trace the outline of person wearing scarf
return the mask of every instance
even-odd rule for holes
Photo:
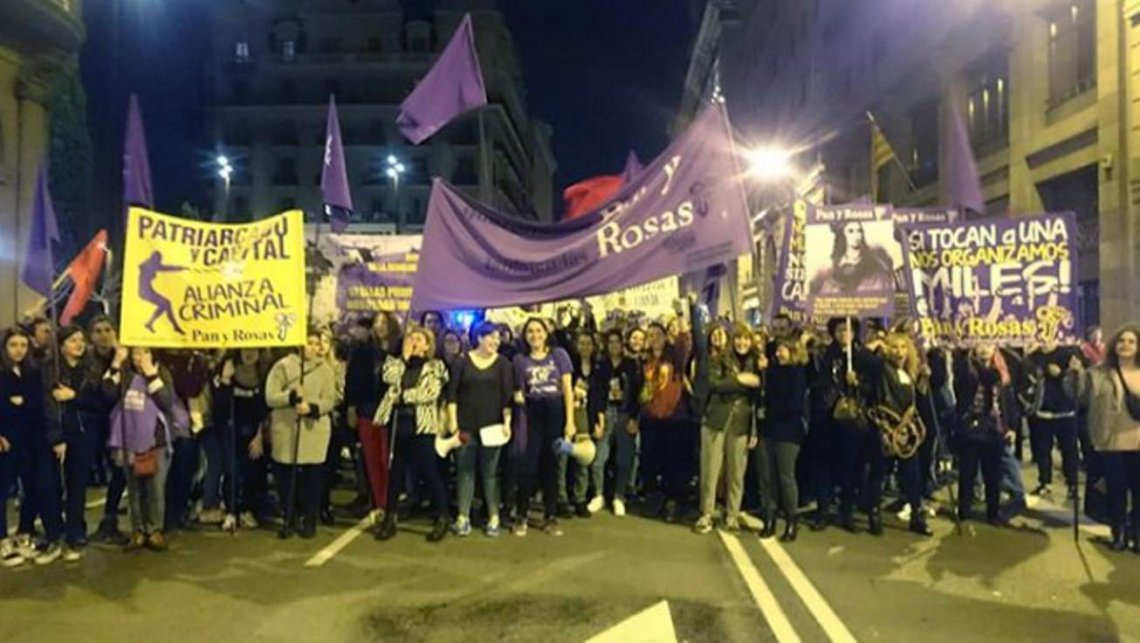
[[[123,369],[128,357],[127,348],[119,347],[102,379],[103,395],[117,402],[111,414],[111,424],[108,444],[117,465],[123,467],[126,475],[132,533],[127,546],[130,550],[146,547],[155,551],[167,550],[167,542],[164,535],[166,490],[165,486],[171,458],[171,437],[168,419],[173,411],[173,388],[171,375],[156,364],[153,353],[149,348],[137,347],[129,349],[130,367]],[[152,472],[143,470],[138,460],[153,457],[156,462]]]

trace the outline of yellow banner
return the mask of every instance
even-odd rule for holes
[[[168,348],[254,347],[297,346],[304,344],[307,324],[303,216],[298,209],[248,224],[218,224],[193,221],[132,207],[129,216],[124,261],[120,335],[123,345]]]

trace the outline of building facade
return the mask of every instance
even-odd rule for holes
[[[1110,326],[1140,318],[1140,297],[1133,285],[1140,276],[1137,204],[1140,199],[1140,140],[1133,103],[1140,97],[1140,60],[1131,54],[1140,43],[1140,0],[1021,0],[1017,2],[888,0],[775,0],[710,1],[705,11],[721,17],[721,27],[696,49],[706,49],[741,139],[799,150],[800,166],[823,162],[833,201],[870,197],[904,206],[939,205],[947,146],[944,135],[952,109],[963,115],[969,129],[990,216],[1073,210],[1078,215],[1079,290],[1083,322]],[[872,112],[901,160],[879,170],[879,194],[871,195],[870,132],[866,112]]]
[[[335,94],[355,209],[354,222],[369,228],[413,233],[423,227],[432,177],[440,177],[504,211],[539,220],[551,220],[554,161],[550,145],[551,127],[529,116],[518,60],[503,17],[492,0],[443,0],[433,11],[406,11],[397,0],[247,0],[227,3],[213,13],[213,43],[209,77],[211,134],[217,153],[230,159],[235,171],[229,183],[215,181],[215,210],[229,220],[257,217],[296,207],[311,216],[321,211],[320,179],[328,98]],[[394,127],[400,103],[429,69],[466,12],[471,12],[489,106],[464,116],[418,147],[408,143]],[[387,174],[390,156],[406,170],[394,181]]]
[[[4,324],[13,322],[39,298],[22,284],[20,275],[26,240],[29,233],[34,191],[37,173],[47,154],[49,135],[48,93],[56,75],[75,65],[75,57],[84,39],[80,0],[0,0],[0,312]]]

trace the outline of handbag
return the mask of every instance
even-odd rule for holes
[[[869,426],[866,415],[866,408],[862,398],[857,395],[842,394],[836,402],[832,412],[833,420],[860,431],[866,430]]]
[[[153,477],[157,474],[158,464],[158,454],[161,448],[154,448],[147,451],[134,454],[132,465],[133,474],[139,478],[148,478]]]
[[[1133,393],[1128,387],[1122,371],[1118,364],[1117,371],[1123,390],[1124,405],[1128,413],[1134,421],[1140,422],[1140,394]]]

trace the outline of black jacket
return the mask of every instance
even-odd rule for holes
[[[48,404],[46,388],[41,371],[25,362],[19,375],[11,370],[0,373],[0,434],[17,448],[48,444],[46,415]],[[13,400],[19,400],[21,404],[16,404]]]
[[[621,394],[621,400],[616,403],[621,413],[632,418],[638,417],[640,411],[639,394],[643,385],[643,374],[640,364],[635,360],[624,356],[615,369],[611,359],[607,357],[597,363],[594,378],[597,382],[601,390],[596,398],[600,408],[595,408],[590,411],[595,417],[598,412],[604,412],[613,402],[609,400],[611,388],[615,383]]]
[[[346,368],[345,403],[348,408],[356,408],[358,417],[371,419],[375,414],[381,400],[389,388],[382,381],[382,367],[389,354],[374,341],[371,340],[360,345],[352,352]]]

